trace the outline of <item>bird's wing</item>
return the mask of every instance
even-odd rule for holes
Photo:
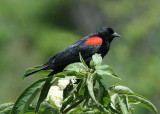
[[[79,58],[79,54],[80,52],[82,56],[86,61],[86,59],[90,60],[90,58],[91,58],[93,54],[97,53],[101,46],[102,40],[101,42],[101,38],[97,37],[90,37],[88,36],[84,38],[73,45],[67,48],[51,58],[48,62],[41,67],[35,70],[30,73],[25,75],[26,76],[28,76],[32,74],[41,70],[55,69],[53,70],[56,70],[52,72],[56,73],[58,70],[58,72],[62,70],[63,70],[64,67],[71,63],[77,62],[81,60]],[[49,74],[51,75],[54,73]]]
[[[79,60],[79,53],[81,53],[82,57],[85,59],[89,58],[87,57],[92,57],[93,53],[94,54],[100,49],[101,45],[89,45],[85,44],[85,41],[87,40],[82,41],[84,40],[80,41],[69,47],[64,50],[56,55],[53,59],[49,60],[51,61],[47,63],[49,64],[53,67],[52,68],[56,67],[63,66],[67,65],[71,63],[78,62]]]

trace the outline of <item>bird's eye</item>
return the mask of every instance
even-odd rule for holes
[[[109,27],[108,30],[109,33],[112,34],[114,33],[114,30],[113,29]]]

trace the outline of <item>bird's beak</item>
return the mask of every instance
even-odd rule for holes
[[[121,36],[117,33],[115,32],[111,35],[114,37],[119,37]]]

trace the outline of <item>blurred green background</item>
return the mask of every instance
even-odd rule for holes
[[[107,25],[112,27],[123,37],[115,39],[112,44],[109,52],[103,62],[111,66],[114,70],[122,79],[121,81],[114,80],[110,81],[111,79],[105,80],[108,85],[117,83],[127,86],[135,92],[144,96],[151,100],[160,111],[160,89],[159,85],[160,81],[160,52],[159,54],[160,46],[160,6],[159,8],[160,1],[154,0],[136,0],[132,1],[128,0],[81,0],[33,0],[1,0],[0,3],[0,104],[11,101],[15,101],[18,96],[23,90],[23,89],[36,80],[40,78],[40,76],[32,76],[28,78],[23,82],[21,80],[24,72],[26,68],[45,63],[52,56],[67,47],[71,45],[81,38],[90,33],[95,31],[96,29]],[[150,114],[151,112],[144,108],[136,107],[135,114]]]

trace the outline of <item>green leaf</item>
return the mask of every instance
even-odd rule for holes
[[[110,102],[110,96],[108,92],[108,90],[106,86],[102,81],[98,81],[99,83],[99,88],[98,97],[98,101],[105,107],[107,107]]]
[[[89,108],[83,108],[79,106],[79,107],[74,108],[69,111],[68,114],[78,114],[76,113],[81,114],[110,114],[108,111],[104,112],[101,108],[94,106],[93,106]]]
[[[54,77],[58,77],[65,78],[65,76],[74,76],[80,79],[84,77],[84,74],[80,73],[81,72],[71,71],[63,71],[65,72],[61,72],[59,73],[54,75]]]
[[[116,86],[109,87],[109,90],[115,93],[123,94],[124,92],[124,94],[129,93],[135,93],[127,87],[120,85],[114,85]]]
[[[67,67],[66,66],[64,70],[70,71],[74,71],[82,73],[86,73],[86,68],[83,63],[77,62],[78,63],[69,64]]]
[[[73,101],[74,97],[73,93],[72,95],[68,96],[63,102],[62,106],[60,110],[60,112],[64,112],[63,111],[67,106],[68,105]]]
[[[41,79],[37,81],[32,84],[22,92],[20,96],[18,98],[14,106],[13,107],[12,112],[11,110],[11,114],[23,114],[28,108],[30,104],[39,92],[44,84],[47,78],[42,78],[44,79]]]
[[[86,112],[92,110],[88,108],[82,108],[79,106],[76,107],[70,110],[67,114],[76,114],[78,111],[78,114],[90,114],[92,113],[88,113]]]
[[[1,105],[0,106],[0,114],[10,114],[11,111],[13,107],[14,103],[6,103]]]
[[[121,98],[117,95],[119,102],[122,113],[123,114],[129,114],[128,108],[126,107],[128,107],[128,103],[126,97],[121,97]]]
[[[98,66],[102,64],[102,59],[101,55],[96,53],[96,54],[93,55],[92,58],[93,61],[95,66]]]
[[[25,112],[27,113],[28,112],[33,112],[34,114],[36,107],[32,105],[31,104]]]
[[[27,114],[36,114],[33,112],[26,112],[28,113],[24,113]]]
[[[93,60],[91,60],[90,63],[90,68],[94,70],[95,70],[95,66]]]
[[[84,95],[87,87],[86,86],[87,75],[85,75],[83,79],[81,79],[80,83],[79,81],[79,86],[77,87],[77,91],[78,95]]]
[[[157,114],[158,113],[156,108],[148,99],[144,97],[133,93],[134,92],[127,87],[119,85],[111,87],[108,89],[112,92],[120,94],[127,95],[128,99],[128,102],[131,104],[137,104],[146,108],[156,113]],[[111,95],[111,99],[112,101],[112,97]]]
[[[77,79],[81,79],[75,76],[66,76],[63,78],[60,79],[63,80],[68,80]]]
[[[65,99],[69,94],[73,88],[73,84],[70,82],[63,91],[63,99]]]
[[[109,71],[111,70],[110,66],[106,65],[102,65],[94,67],[96,68],[96,70]]]
[[[31,68],[28,68],[25,72],[23,77],[23,81],[24,79],[26,74],[27,74],[37,69],[38,68],[39,68],[43,65],[38,65]],[[40,75],[48,75],[54,70],[42,70],[40,71],[33,74]]]
[[[99,103],[103,104],[103,98],[104,90],[103,86],[99,86],[98,94],[98,98],[97,99]]]
[[[93,88],[94,90],[93,82],[94,74],[92,74],[88,76],[87,81],[87,85],[89,93],[92,99],[98,104],[99,104],[96,99],[95,96],[94,92]]]
[[[84,95],[85,91],[86,80],[84,79],[83,78],[82,82],[78,82],[80,83],[80,87],[78,91],[78,95]]]
[[[103,78],[107,78],[104,76],[109,76],[120,79],[120,77],[115,74],[111,68],[107,65],[102,65],[100,66],[95,66],[96,71],[95,72]]]
[[[81,57],[81,53],[79,53],[80,59],[80,60],[86,68],[86,71],[88,71],[88,67],[85,62],[82,56]]]
[[[60,114],[60,113],[58,109],[54,108],[53,107],[52,105],[46,102],[43,102],[41,105],[40,110],[38,114]]]
[[[83,78],[84,76],[84,74],[74,71],[64,71],[63,73],[67,76],[76,76],[78,78]]]
[[[112,112],[116,113],[120,113],[120,111],[116,108],[116,104],[117,104],[119,100],[118,99],[118,94],[112,94],[111,97],[110,105],[109,105]]]
[[[152,111],[156,114],[158,114],[158,112],[155,106],[146,98],[136,94],[131,94],[133,95],[128,95],[128,99],[129,103],[135,104],[134,103],[146,108]]]
[[[128,100],[128,95],[124,95],[123,98],[124,96],[124,102],[126,105],[128,112],[130,109],[130,108]]]
[[[89,100],[91,100],[87,97],[84,102],[83,104],[83,108],[87,108],[89,105]]]
[[[0,107],[0,111],[2,111],[7,108],[14,105],[14,103],[3,103],[5,104],[1,104]]]
[[[60,110],[60,112],[64,112],[63,111],[67,106],[68,105],[72,102],[74,97],[74,93],[77,89],[77,87],[78,87],[80,83],[74,87],[70,92],[67,97],[63,100],[62,106]]]
[[[77,98],[76,96],[74,100],[73,98],[73,101],[68,105],[70,106],[66,108],[63,112],[64,113],[66,113],[70,110],[78,105],[82,102],[84,101],[84,96],[77,96]]]
[[[39,109],[40,105],[44,100],[47,96],[50,88],[51,86],[52,77],[53,76],[49,77],[48,78],[45,82],[44,84],[41,92],[38,100],[35,112],[37,113]]]

